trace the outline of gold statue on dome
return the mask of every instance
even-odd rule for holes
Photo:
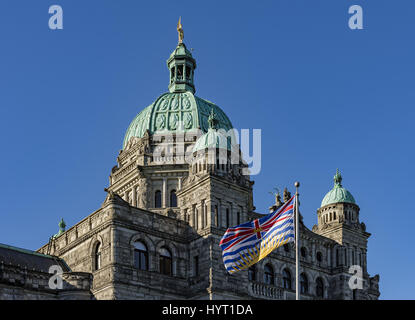
[[[181,22],[181,17],[180,17],[178,22],[177,27],[178,34],[179,44],[182,43],[183,43],[184,35],[184,34]]]

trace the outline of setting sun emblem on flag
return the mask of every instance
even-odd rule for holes
[[[275,249],[289,242],[294,242],[294,209],[295,195],[281,207],[274,212],[261,218],[234,227],[228,228],[220,242],[222,250],[223,261],[226,269],[231,274],[248,268],[265,257]]]

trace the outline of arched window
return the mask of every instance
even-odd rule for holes
[[[240,223],[240,212],[237,212],[237,225],[241,224]]]
[[[301,247],[300,252],[301,252],[301,256],[304,258],[306,258],[307,254],[307,251],[305,247]]]
[[[147,248],[144,243],[140,242],[142,241],[138,241],[134,243],[134,264],[135,268],[142,270],[148,270],[148,252]]]
[[[194,276],[199,276],[199,258],[198,256],[194,256],[193,259],[193,268]]]
[[[316,257],[318,262],[322,262],[322,253],[321,252],[317,252]]]
[[[324,285],[323,281],[320,277],[316,279],[316,296],[320,298],[324,298]]]
[[[308,293],[308,281],[307,277],[303,272],[300,276],[300,291],[303,295],[304,294]]]
[[[264,268],[264,280],[265,284],[272,285],[274,285],[274,274],[273,269],[271,265],[267,264]]]
[[[172,275],[172,256],[170,252],[167,248],[163,247],[160,250],[160,273],[167,275]]]
[[[290,248],[289,244],[284,244],[283,248],[284,246],[284,251],[288,253],[289,251],[290,253]]]
[[[171,190],[170,195],[170,207],[177,207],[177,201],[176,190]]]
[[[286,289],[290,289],[292,288],[291,275],[290,271],[288,269],[284,269],[283,272],[283,287]]]
[[[99,270],[101,267],[101,245],[102,244],[98,243],[95,248],[94,255],[94,268],[95,270]]]
[[[226,227],[228,228],[230,225],[230,221],[229,210],[227,207],[226,212]]]
[[[253,266],[249,267],[248,271],[248,275],[249,281],[256,281],[256,268],[254,264]]]
[[[158,189],[155,193],[155,208],[161,208],[162,199],[161,195],[161,191],[159,190]]]

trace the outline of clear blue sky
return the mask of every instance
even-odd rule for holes
[[[414,19],[415,5],[414,1],[346,0],[226,1],[73,1],[0,1],[0,133],[2,180],[0,188],[1,209],[0,242],[31,249],[38,249],[56,232],[61,216],[71,226],[100,207],[105,197],[104,187],[108,186],[108,176],[121,147],[125,131],[134,116],[168,88],[166,60],[177,43],[176,23],[181,15],[187,44],[199,64],[195,74],[197,95],[217,103],[228,115],[236,128],[262,128],[262,171],[255,179],[254,201],[258,211],[266,213],[273,200],[269,192],[274,187],[292,187],[295,180],[301,181],[301,206],[306,224],[310,229],[316,222],[316,211],[324,195],[331,189],[336,168],[342,169],[344,187],[351,191],[361,208],[361,219],[371,234],[368,249],[368,269],[371,274],[380,274],[380,287],[383,299],[414,299],[414,167],[414,111],[415,99],[414,80],[415,68]],[[48,27],[48,7],[53,4],[62,5],[64,12],[64,30],[51,32]],[[362,5],[364,12],[364,31],[348,29],[348,7],[354,4]]]

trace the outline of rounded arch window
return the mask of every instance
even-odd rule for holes
[[[288,252],[286,253],[290,252],[290,248],[289,244],[284,244],[283,247],[285,252]]]
[[[300,252],[302,257],[305,258],[306,258],[307,254],[307,251],[305,247],[301,247]]]
[[[171,190],[170,195],[170,207],[177,207],[177,201],[176,190]]]
[[[308,284],[308,279],[307,277],[303,272],[300,276],[300,292],[303,294],[307,294],[309,290],[308,289],[309,285]]]
[[[317,251],[316,258],[318,262],[322,262],[322,253],[319,251],[318,253]]]
[[[274,284],[274,272],[272,266],[270,264],[266,264],[264,268],[264,280],[265,284],[272,285]]]
[[[292,288],[291,275],[290,271],[288,269],[284,269],[283,272],[283,287],[286,289],[290,289]]]
[[[167,275],[172,275],[172,256],[170,252],[166,247],[162,247],[160,250],[160,273]]]
[[[254,264],[253,266],[249,267],[248,271],[248,275],[249,281],[256,281],[256,268]]]
[[[134,242],[134,267],[140,270],[148,270],[148,251],[146,246],[143,242],[139,241],[135,241],[137,242]]]
[[[98,242],[96,245],[94,252],[94,268],[95,270],[99,270],[101,267],[101,243]]]
[[[323,281],[320,277],[316,279],[316,296],[320,298],[323,298],[324,296],[324,285]]]
[[[161,208],[162,197],[161,196],[161,191],[159,190],[158,189],[155,193],[155,208]]]

